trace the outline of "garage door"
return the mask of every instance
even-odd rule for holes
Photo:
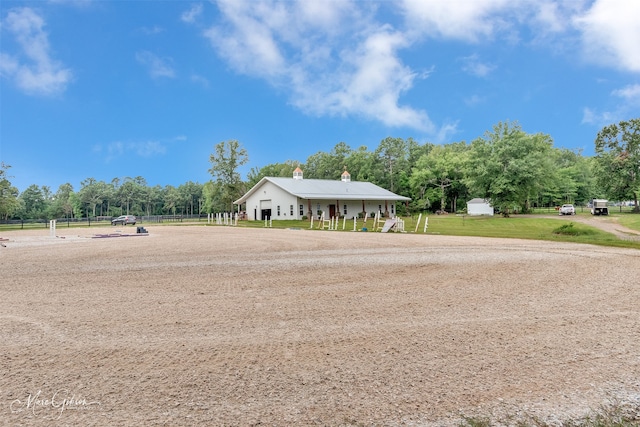
[[[267,209],[271,209],[272,207],[272,201],[270,200],[261,200],[260,202],[260,206],[261,210]]]

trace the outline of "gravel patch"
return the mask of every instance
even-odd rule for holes
[[[454,426],[463,416],[486,415],[506,419],[533,415],[550,422],[580,416],[613,400],[638,403],[640,392],[640,285],[640,251],[564,243],[447,236],[189,226],[148,226],[148,237],[91,239],[94,233],[114,230],[58,229],[59,238],[48,237],[48,230],[3,233],[5,247],[0,248],[0,335],[3,345],[0,361],[0,419],[11,425],[277,425]]]

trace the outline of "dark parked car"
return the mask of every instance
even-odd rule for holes
[[[136,223],[136,217],[132,215],[123,215],[116,218],[111,221],[113,226],[114,225],[118,224],[125,225],[130,224],[135,225]]]

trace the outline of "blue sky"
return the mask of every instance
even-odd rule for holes
[[[243,178],[251,168],[288,160],[304,161],[313,153],[330,150],[341,140],[354,149],[364,145],[373,151],[385,137],[412,137],[421,143],[471,142],[500,121],[517,120],[526,132],[551,134],[556,146],[579,150],[591,156],[596,132],[606,124],[640,116],[640,2],[627,0],[551,0],[245,1],[98,1],[80,0],[22,1],[3,0],[0,4],[0,160],[11,166],[12,181],[21,191],[31,184],[51,186],[52,192],[67,181],[78,191],[82,180],[89,177],[109,182],[114,178],[143,176],[150,185],[178,185],[191,180],[202,183],[210,179],[208,159],[216,143],[236,138],[248,150],[249,162],[242,170]]]

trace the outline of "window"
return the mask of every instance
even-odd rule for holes
[[[280,205],[278,205],[277,208],[277,216],[280,216],[280,211],[281,213],[280,209]]]
[[[346,216],[348,212],[347,210],[347,206],[348,205],[344,204],[343,209],[343,214]]]
[[[294,205],[290,205],[290,215],[293,216],[294,214]]]
[[[382,205],[379,205],[378,207],[378,211],[381,212],[382,212]]]
[[[304,205],[300,204],[300,210],[299,208],[300,214],[300,216],[303,216],[304,214]]]
[[[394,214],[395,214],[394,209],[394,204],[391,204],[391,213]]]

